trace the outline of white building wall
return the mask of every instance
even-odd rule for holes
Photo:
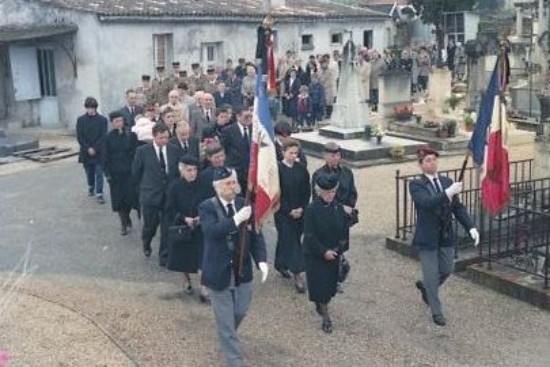
[[[108,111],[122,105],[124,90],[138,85],[142,74],[154,74],[153,34],[173,34],[173,61],[179,61],[183,69],[190,70],[190,64],[201,61],[201,44],[222,42],[222,52],[219,58],[219,66],[223,66],[227,58],[235,59],[242,57],[252,61],[255,56],[257,23],[225,23],[221,24],[201,23],[152,23],[144,22],[136,23],[102,22],[98,30],[98,53],[102,56],[98,57],[98,71],[101,82],[100,89],[101,103]],[[277,25],[278,39],[276,57],[282,56],[287,50],[295,50],[305,63],[309,55],[330,52],[337,48],[341,50],[344,44],[331,45],[331,33],[346,30],[352,30],[355,43],[362,46],[364,30],[372,30],[374,47],[384,49],[389,43],[389,36],[385,33],[386,21],[365,22],[351,22],[309,23],[297,24],[281,23]],[[313,50],[302,50],[301,37],[304,33],[313,35]],[[344,33],[343,43],[350,37]]]

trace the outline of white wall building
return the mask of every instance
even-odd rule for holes
[[[262,11],[263,0],[220,1],[212,0],[144,0],[139,2],[130,0],[3,0],[0,3],[0,128],[10,122],[26,125],[50,125],[59,123],[73,130],[77,116],[83,113],[83,100],[88,96],[96,97],[104,114],[121,106],[124,92],[127,88],[137,86],[141,74],[154,74],[155,66],[162,65],[169,66],[172,61],[180,61],[183,68],[188,69],[192,63],[199,62],[205,67],[224,64],[226,59],[244,57],[250,61],[255,57],[256,29],[266,14]],[[281,55],[287,50],[297,51],[305,61],[310,54],[326,53],[341,48],[350,35],[343,31],[352,31],[354,40],[359,45],[367,44],[382,49],[391,44],[391,19],[387,15],[367,9],[306,0],[278,0],[271,12],[276,20],[277,55]]]

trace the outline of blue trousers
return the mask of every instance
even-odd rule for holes
[[[88,188],[90,194],[97,196],[103,196],[103,186],[104,182],[103,177],[103,171],[100,164],[96,162],[92,163],[83,163],[83,166],[86,173]]]

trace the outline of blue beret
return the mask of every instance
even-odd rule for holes
[[[226,167],[215,167],[213,173],[213,182],[225,179],[231,176],[232,174],[232,170]]]
[[[195,166],[197,167],[200,166],[200,161],[194,157],[189,155],[183,155],[179,160],[179,162],[186,165]]]

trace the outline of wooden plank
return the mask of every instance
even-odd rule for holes
[[[43,147],[26,150],[14,152],[11,155],[16,157],[28,154],[41,152],[43,151],[47,151],[54,150],[58,147],[54,146],[50,146],[52,147]]]

